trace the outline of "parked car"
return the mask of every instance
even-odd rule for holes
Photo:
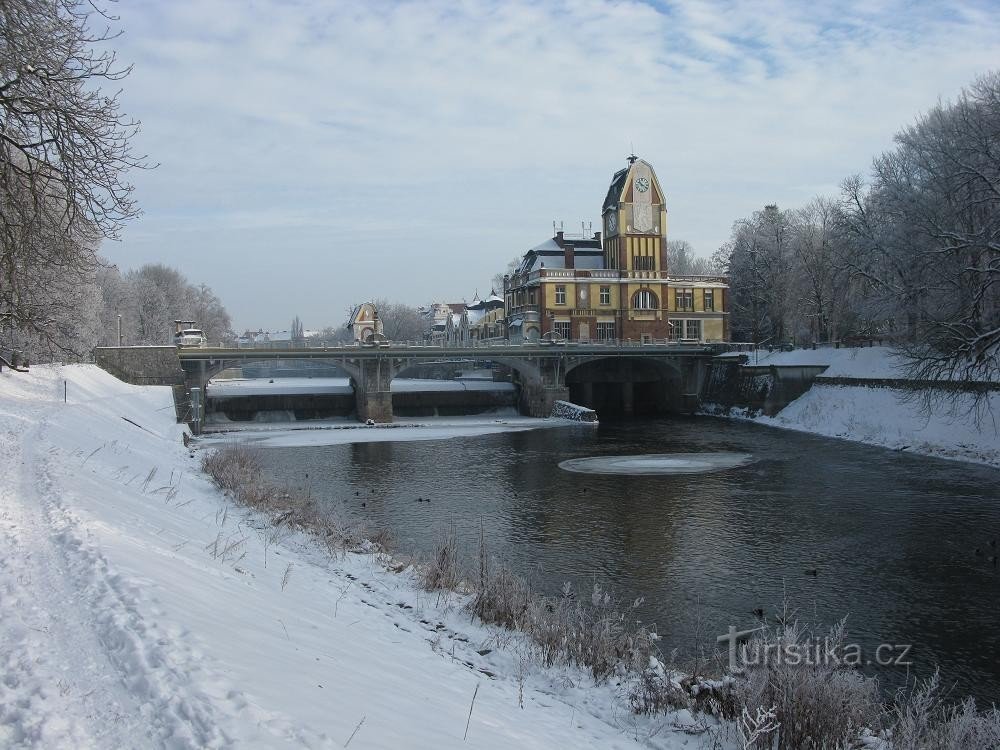
[[[174,336],[174,342],[176,346],[186,348],[206,348],[208,343],[204,333],[201,329],[193,328],[187,328],[176,332]]]

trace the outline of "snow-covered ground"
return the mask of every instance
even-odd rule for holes
[[[747,365],[758,366],[776,365],[781,366],[828,366],[822,375],[830,377],[881,378],[901,378],[906,376],[901,368],[901,361],[890,347],[861,347],[859,348],[839,348],[798,349],[791,351],[773,351],[759,350],[758,352],[730,353],[719,356],[725,358],[744,356],[748,358]]]
[[[700,747],[705,738],[671,730],[667,719],[635,721],[612,684],[597,687],[579,670],[542,670],[518,658],[517,648],[497,648],[500,633],[472,624],[456,598],[420,592],[411,572],[389,573],[379,555],[351,553],[332,561],[303,536],[278,534],[262,520],[230,505],[200,473],[198,452],[184,449],[168,388],[127,386],[93,366],[33,367],[29,375],[0,372],[0,633],[0,747],[57,748],[450,748],[553,748]]]
[[[751,352],[748,364],[828,366],[809,390],[773,417],[759,416],[752,418],[758,423],[946,458],[979,462],[1000,467],[1000,393],[995,392],[979,405],[977,420],[972,395],[961,395],[957,401],[940,404],[928,412],[913,391],[863,386],[823,384],[823,378],[893,379],[905,378],[894,350],[888,347],[806,349],[787,352],[760,352],[757,360]]]
[[[240,378],[211,380],[208,386],[208,395],[215,398],[224,397],[264,395],[287,395],[303,393],[318,394],[353,394],[353,389],[348,378],[306,378],[296,377],[267,379],[261,378],[244,379]],[[516,387],[511,383],[477,379],[448,380],[397,378],[390,383],[391,392],[503,391],[513,391]]]
[[[1000,393],[991,394],[988,409],[982,413],[979,425],[969,411],[973,407],[971,396],[963,396],[955,411],[942,405],[927,413],[918,402],[908,399],[914,393],[885,388],[852,386],[822,385],[818,380],[806,393],[788,405],[773,417],[759,416],[753,419],[758,423],[798,430],[916,453],[989,464],[1000,468]]]

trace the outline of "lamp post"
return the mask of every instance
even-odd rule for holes
[[[117,326],[118,346],[121,347],[122,345],[122,338],[121,319],[121,315],[117,313]]]

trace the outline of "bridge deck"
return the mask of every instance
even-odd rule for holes
[[[656,357],[671,356],[694,357],[714,356],[725,349],[726,344],[690,344],[682,343],[660,344],[604,344],[567,342],[563,344],[500,345],[473,347],[453,347],[410,345],[285,348],[178,348],[178,355],[182,362],[229,360],[308,359],[372,359],[387,358],[454,359],[490,359],[601,355],[635,357],[649,356]]]

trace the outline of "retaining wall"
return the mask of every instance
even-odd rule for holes
[[[94,350],[95,361],[98,366],[125,382],[137,385],[183,385],[185,381],[184,371],[182,370],[175,346],[138,346],[134,347],[99,347]]]

